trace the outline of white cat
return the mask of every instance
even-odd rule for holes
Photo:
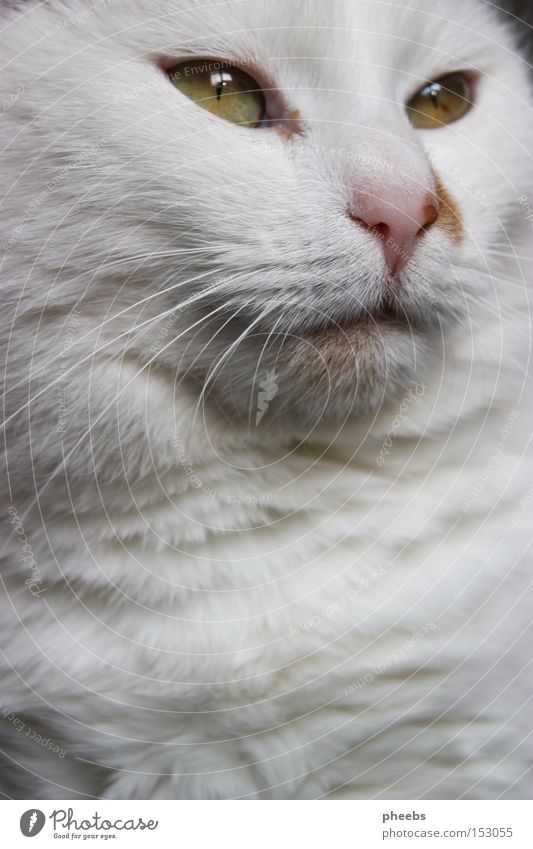
[[[19,798],[528,798],[532,793],[531,675],[531,324],[529,316],[533,121],[530,82],[510,24],[483,0],[358,0],[250,0],[206,5],[195,0],[55,0],[1,5],[2,97],[2,339],[5,357],[5,539],[1,617],[2,675],[0,741],[3,794]]]

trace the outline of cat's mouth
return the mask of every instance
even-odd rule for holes
[[[305,334],[308,338],[330,336],[344,336],[348,342],[359,336],[374,332],[378,334],[382,328],[396,328],[400,330],[414,331],[421,328],[421,321],[416,317],[408,314],[406,310],[396,303],[386,303],[373,310],[367,310],[361,314],[354,316],[339,317],[339,319],[332,319],[325,317],[318,322],[309,332]]]

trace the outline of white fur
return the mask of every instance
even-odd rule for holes
[[[6,360],[6,548],[1,616],[3,666],[1,743],[4,794],[17,797],[204,798],[528,798],[532,792],[530,632],[529,444],[531,415],[528,241],[532,234],[521,196],[533,198],[531,89],[511,31],[482,0],[367,1],[262,0],[206,5],[192,0],[130,0],[122,2],[53,1],[1,7],[2,115],[2,334]],[[385,193],[391,166],[403,186],[426,185],[437,172],[464,219],[465,236],[460,246],[435,225],[403,274],[402,304],[411,324],[380,327],[361,354],[331,367],[319,337],[324,315],[338,322],[374,311],[383,292],[381,247],[344,214],[355,188],[367,185]],[[171,87],[157,63],[197,56],[226,57],[253,65],[301,115],[302,133],[289,139],[275,129],[248,130],[219,121]],[[411,129],[403,105],[425,81],[467,67],[481,72],[477,105],[463,120],[437,132]],[[275,370],[276,389],[258,428],[255,424],[260,385]],[[68,750],[62,758],[21,730],[11,715]],[[25,564],[14,524],[30,545],[35,567]]]

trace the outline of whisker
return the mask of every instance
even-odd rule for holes
[[[248,416],[248,425],[250,428],[253,412],[252,406],[254,397],[254,389],[259,371],[260,364],[269,342],[277,328],[284,318],[285,316],[281,314],[270,331],[259,355],[258,360],[251,384],[250,393],[250,398]],[[275,362],[277,363],[279,355],[279,351]]]
[[[246,337],[249,336],[254,327],[262,321],[264,317],[278,307],[277,303],[264,309],[251,323],[221,356],[213,365],[207,375],[198,400],[192,420],[192,427],[196,422],[196,418],[199,412],[200,406],[205,398],[206,392],[213,380],[217,372],[223,364],[232,354]]]
[[[141,306],[162,295],[167,294],[189,284],[213,274],[211,270],[168,287],[151,294],[105,319],[96,326],[91,328],[86,334],[79,338],[73,343],[72,347],[80,345],[94,334],[111,322],[116,320],[126,314],[133,309]],[[51,365],[62,357],[62,352],[61,352],[48,361],[37,374],[33,373],[34,377],[49,369]],[[25,378],[5,391],[6,395],[15,390],[19,387],[27,382],[27,378]],[[169,312],[175,311],[182,305],[178,305]],[[75,368],[83,362],[83,360],[71,367]],[[112,344],[115,338],[106,344]],[[78,301],[73,309],[77,306]],[[125,335],[130,331],[126,331]]]
[[[131,385],[145,369],[149,368],[159,354],[175,343],[175,341],[206,320],[217,313],[227,309],[226,305],[221,305],[205,316],[203,316],[171,340],[138,369],[135,373],[117,393],[109,404],[105,406],[82,434],[73,446],[47,478],[46,482],[39,489],[23,514],[23,519],[27,516],[31,509],[35,505],[51,483],[64,467],[68,460],[91,433],[94,427],[108,412],[112,407],[116,405],[120,397],[128,390]]]
[[[184,379],[189,373],[199,358],[212,342],[233,320],[242,310],[249,306],[249,302],[247,302],[232,313],[229,317],[206,342],[202,348],[197,354],[193,361],[189,366],[182,379]]]
[[[29,398],[26,402],[3,421],[1,427],[5,428],[9,422],[23,411],[43,394],[65,379],[65,377],[98,354],[124,337],[145,327],[158,322],[187,306],[193,304],[233,281],[221,281],[218,287],[214,286],[192,296],[184,302],[142,322],[138,325],[128,329],[104,343],[85,356]],[[199,278],[197,277],[165,290],[170,291]],[[61,356],[57,355],[48,363],[47,368]],[[153,295],[138,303],[140,304],[154,297]],[[84,339],[96,330],[94,328]],[[100,327],[109,322],[105,321]],[[28,377],[31,381],[31,373]],[[199,275],[202,277],[207,275]]]
[[[489,246],[484,253],[488,256],[500,256],[505,258],[514,259],[521,259],[527,261],[533,261],[533,256],[526,254],[522,253],[519,249],[510,249],[509,251],[496,248],[493,246]]]

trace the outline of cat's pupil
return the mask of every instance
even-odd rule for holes
[[[429,95],[432,101],[435,108],[438,108],[439,102],[440,93],[441,89],[437,84],[432,84],[429,90]]]
[[[220,72],[216,75],[213,75],[212,81],[215,85],[216,99],[220,101],[226,82]]]

